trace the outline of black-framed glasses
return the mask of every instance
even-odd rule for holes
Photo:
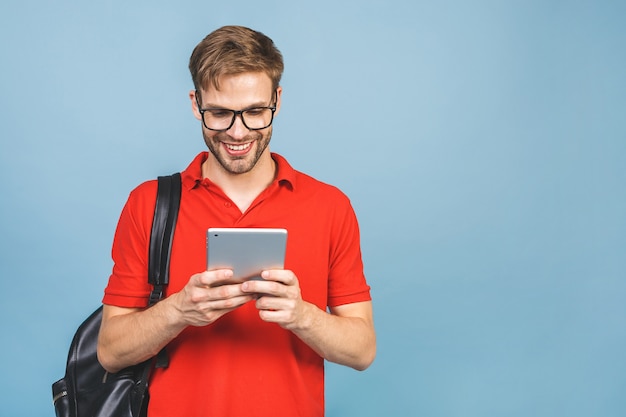
[[[233,125],[237,116],[240,116],[243,124],[248,130],[261,130],[267,128],[272,124],[276,106],[266,106],[254,107],[242,110],[234,110],[222,108],[201,108],[198,97],[200,95],[196,92],[196,99],[199,111],[202,116],[202,120],[205,127],[209,130],[222,132],[230,129]]]

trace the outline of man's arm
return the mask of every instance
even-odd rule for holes
[[[376,344],[371,301],[349,304],[331,308],[331,314],[321,310],[314,305],[307,303],[309,312],[305,313],[310,319],[304,321],[304,325],[291,331],[296,334],[319,354],[326,359],[332,362],[348,366],[358,370],[364,370],[369,367],[375,358],[376,350]]]
[[[214,270],[193,275],[182,290],[146,309],[126,308],[105,305],[98,343],[98,358],[103,367],[110,372],[117,372],[125,367],[139,363],[155,355],[188,326],[204,326],[213,322],[225,314],[252,300],[256,296],[241,292],[241,284],[219,285],[232,277],[232,270]]]
[[[364,370],[373,362],[376,352],[376,340],[373,320],[372,305],[371,301],[348,304],[331,308],[331,314],[301,299],[299,281],[292,271],[284,270],[263,271],[264,281],[249,281],[241,285],[245,292],[265,294],[255,302],[262,320],[278,324],[294,333],[322,357],[332,362],[348,366],[358,370]]]
[[[114,373],[128,366],[144,361],[155,355],[171,340],[183,330],[185,326],[177,325],[176,321],[170,319],[169,308],[165,306],[171,302],[164,300],[145,310],[104,305],[103,312],[103,317],[98,340],[98,360],[107,371]]]

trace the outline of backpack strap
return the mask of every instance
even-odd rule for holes
[[[177,218],[180,201],[181,189],[181,183],[180,174],[177,173],[169,176],[158,177],[158,185],[155,209],[150,240],[148,275],[148,282],[153,286],[148,305],[151,306],[160,300],[163,296],[164,287],[169,283],[169,266],[172,241]]]
[[[169,282],[169,271],[171,248],[180,202],[181,192],[181,178],[179,172],[168,176],[158,177],[157,196],[150,240],[148,274],[148,281],[153,287],[150,296],[148,306],[156,304],[164,296],[164,288]],[[165,347],[157,354],[155,368],[168,368],[169,360]]]

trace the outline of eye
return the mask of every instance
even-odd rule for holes
[[[220,109],[209,109],[205,111],[212,117],[215,118],[228,118],[232,116],[232,112],[230,110]]]
[[[262,115],[266,109],[264,108],[254,108],[246,110],[246,115],[253,117]]]

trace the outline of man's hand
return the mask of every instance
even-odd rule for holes
[[[293,272],[288,270],[269,270],[262,273],[263,280],[252,280],[244,282],[241,286],[244,292],[257,294],[256,306],[262,320],[279,324],[282,327],[289,330],[294,330],[304,324],[309,318],[308,310],[311,306],[302,300],[299,283],[297,278]]]
[[[256,298],[255,294],[252,294],[242,291],[242,283],[229,283],[234,271],[227,269],[207,271],[193,275],[183,289],[178,293],[174,295],[173,304],[180,315],[180,320],[190,326],[204,326],[210,324],[229,312]]]
[[[269,270],[262,273],[263,280],[251,280],[240,285],[244,293],[257,294],[256,306],[263,321],[275,323],[291,331],[322,357],[332,362],[349,366],[359,370],[365,369],[375,360],[376,344],[372,313],[371,301],[347,304],[330,308],[330,314],[314,305],[302,299],[298,278],[290,270]]]
[[[246,293],[242,291],[240,283],[234,284],[229,282],[233,274],[232,270],[212,270],[193,275],[182,290],[164,299],[147,309],[117,307],[108,305],[104,305],[103,318],[98,345],[98,357],[103,367],[110,372],[116,372],[123,368],[143,361],[153,356],[188,326],[204,326],[210,324],[229,312],[256,298],[255,294]],[[139,333],[142,337],[128,337]]]

